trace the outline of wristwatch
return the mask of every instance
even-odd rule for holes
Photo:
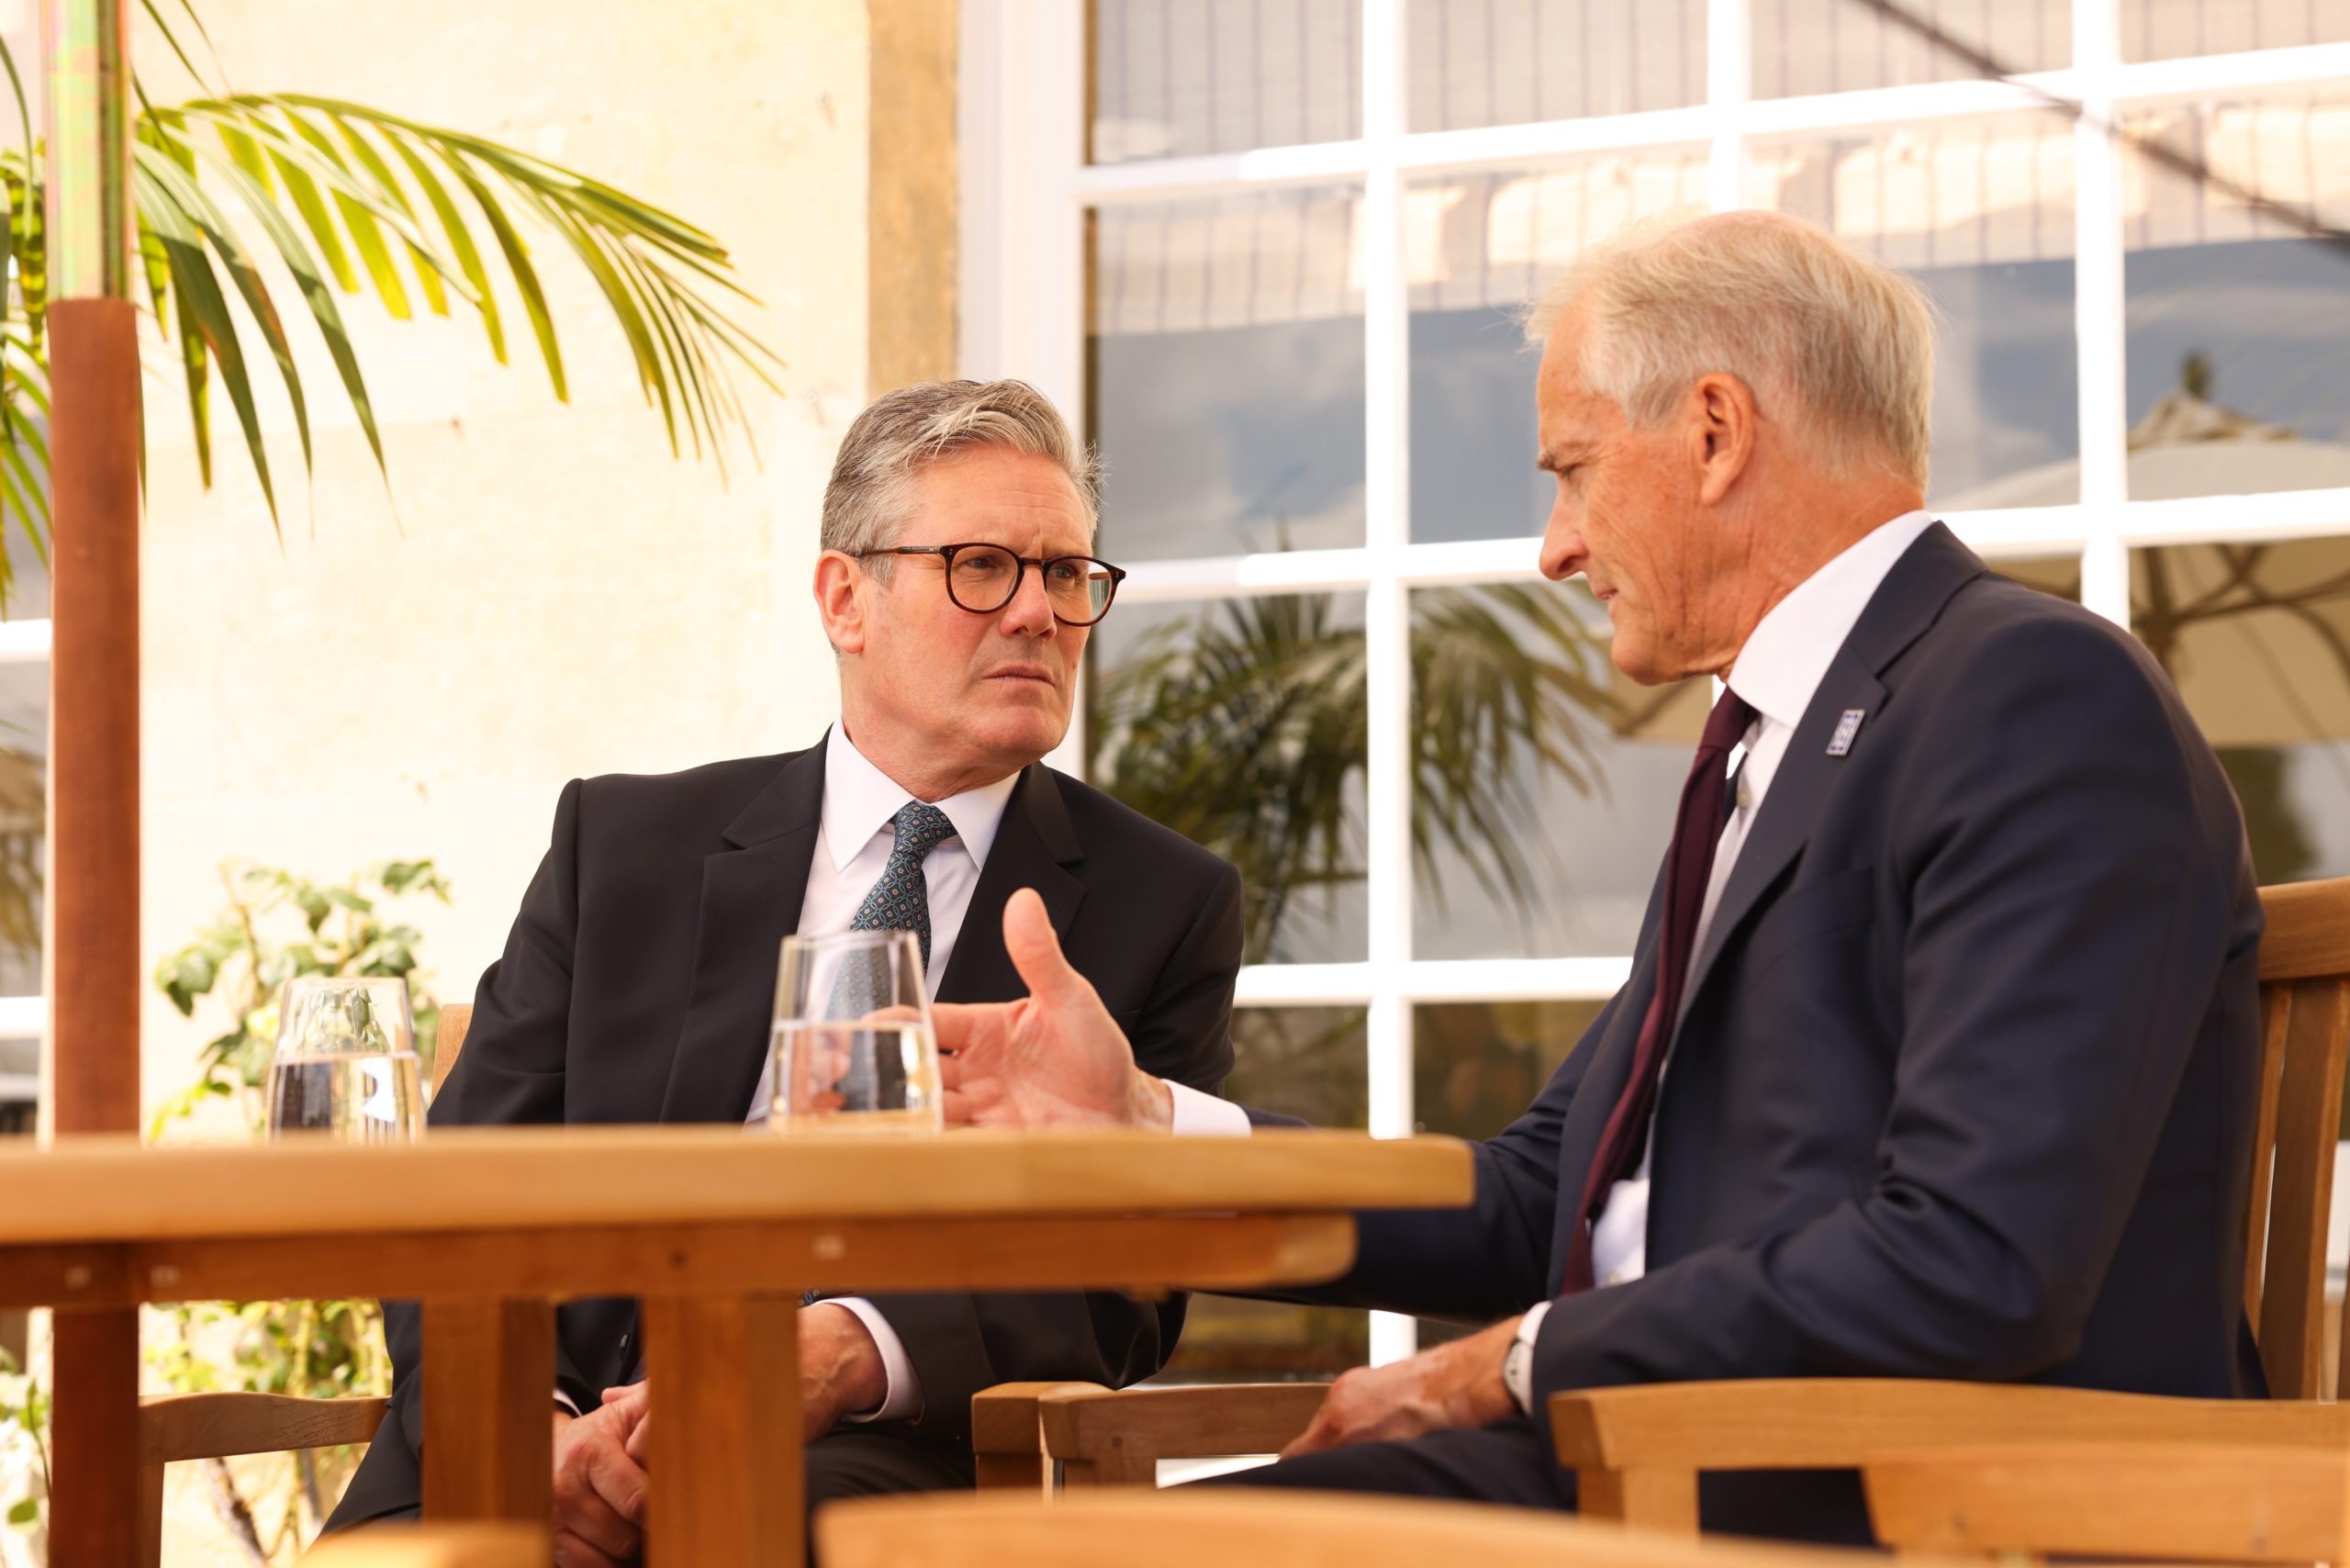
[[[1532,1345],[1526,1338],[1513,1338],[1505,1351],[1502,1365],[1502,1378],[1510,1398],[1522,1415],[1531,1415],[1531,1394],[1530,1385]]]

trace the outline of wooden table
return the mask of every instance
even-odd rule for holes
[[[1473,1196],[1469,1148],[1448,1138],[1377,1141],[1349,1133],[1266,1132],[1249,1139],[1174,1139],[1148,1135],[956,1135],[933,1138],[780,1138],[724,1128],[668,1128],[436,1130],[420,1145],[142,1148],[130,1137],[80,1137],[0,1157],[0,1304],[95,1310],[147,1302],[366,1295],[421,1298],[426,1348],[425,1506],[433,1518],[545,1519],[550,1505],[554,1302],[576,1295],[637,1295],[658,1411],[651,1437],[648,1560],[661,1568],[800,1562],[804,1504],[795,1316],[801,1291],[1233,1288],[1327,1280],[1352,1261],[1355,1208],[1460,1206]],[[95,1495],[129,1499],[136,1444],[121,1444],[119,1484]],[[78,1505],[71,1487],[54,1500],[62,1517]],[[51,1540],[72,1538],[73,1518],[59,1518]]]

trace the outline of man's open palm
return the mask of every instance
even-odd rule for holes
[[[983,1004],[937,1004],[934,1009],[941,1049],[946,1118],[949,1125],[1020,1127],[1159,1125],[1167,1122],[1165,1087],[1136,1069],[1130,1045],[1089,982],[1066,961],[1040,896],[1024,889],[1008,900],[1003,917],[1005,946],[1031,995],[1013,1002]]]

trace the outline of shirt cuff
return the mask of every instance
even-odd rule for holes
[[[1523,1316],[1519,1326],[1514,1337],[1516,1341],[1531,1348],[1535,1342],[1541,1325],[1553,1305],[1552,1301],[1545,1300],[1530,1307]]]
[[[880,1355],[885,1372],[885,1396],[874,1410],[843,1417],[844,1423],[854,1424],[912,1419],[920,1415],[923,1404],[918,1377],[900,1338],[873,1303],[860,1297],[828,1297],[819,1305],[841,1305],[856,1315],[870,1335]]]
[[[553,1400],[556,1406],[575,1417],[578,1417],[582,1414],[574,1400],[558,1387],[553,1394]]]
[[[1178,1082],[1166,1080],[1171,1100],[1170,1132],[1177,1137],[1242,1137],[1252,1136],[1253,1128],[1245,1111],[1237,1104],[1203,1092]]]

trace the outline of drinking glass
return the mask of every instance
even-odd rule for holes
[[[940,1133],[944,1124],[936,1043],[918,941],[913,934],[901,931],[855,931],[814,937],[789,936],[782,943],[772,1040],[775,1087],[769,1120],[779,1133]]]
[[[410,1142],[420,1137],[423,1103],[408,991],[404,979],[310,977],[289,980],[282,993],[279,1024],[269,1078],[268,1125],[272,1140],[316,1134],[352,1143]]]

